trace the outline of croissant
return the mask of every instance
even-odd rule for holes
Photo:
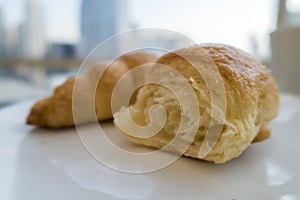
[[[98,121],[99,120],[112,119],[111,102],[111,96],[115,85],[119,78],[132,68],[143,64],[155,62],[157,58],[155,55],[143,52],[134,52],[136,53],[127,54],[122,56],[110,64],[109,66],[104,72],[99,82],[97,83],[99,77],[100,69],[106,66],[107,63],[98,63],[91,67],[85,75],[78,77],[72,77],[66,80],[63,84],[56,87],[52,95],[35,103],[32,108],[27,118],[27,124],[55,128],[74,126],[74,122],[72,108],[72,97],[75,80],[85,91],[80,91],[83,93],[94,85],[97,85],[95,96],[95,108]],[[80,124],[90,122],[94,119],[92,115],[81,116],[77,123]],[[135,77],[132,77],[132,82]],[[142,78],[145,75],[141,75]]]
[[[251,143],[267,139],[270,135],[269,123],[277,114],[279,106],[279,95],[276,83],[267,68],[258,61],[243,51],[227,45],[219,44],[201,44],[166,54],[157,60],[157,65],[163,65],[178,72],[183,77],[175,76],[174,72],[155,67],[148,77],[148,81],[160,83],[145,85],[139,89],[136,102],[132,105],[122,108],[114,114],[114,122],[117,128],[132,142],[188,156],[218,163],[224,163],[240,155]],[[161,127],[157,133],[144,136],[145,132],[140,129],[153,126],[156,131],[155,125]],[[194,94],[196,104],[193,104],[193,98],[184,85],[185,81],[189,83]],[[186,148],[182,147],[192,133],[193,127],[196,127],[195,134],[191,138]],[[159,105],[164,107],[164,113],[158,114],[154,107]],[[221,82],[224,89],[224,95],[222,98],[222,90],[218,90],[216,86]],[[223,99],[225,103],[222,109],[220,105]],[[131,125],[129,118],[137,125]],[[200,118],[193,118],[191,113]],[[169,88],[163,87],[163,85],[171,86]],[[196,67],[201,69],[199,74]],[[184,103],[187,107],[181,107]],[[214,71],[213,66],[218,72]]]

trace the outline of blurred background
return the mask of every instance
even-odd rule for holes
[[[54,87],[64,81],[67,77],[75,74],[85,56],[99,43],[120,32],[136,28],[143,28],[147,27],[169,29],[184,34],[198,43],[207,42],[215,42],[226,43],[240,48],[252,54],[270,67],[276,78],[280,80],[280,68],[288,62],[290,70],[294,75],[299,65],[300,61],[289,62],[293,59],[300,59],[300,30],[296,27],[300,26],[300,0],[216,0],[212,1],[202,0],[187,0],[183,1],[161,0],[144,1],[140,0],[12,0],[0,0],[0,107],[22,100],[40,98],[51,93]],[[163,38],[156,36],[152,40],[175,45],[178,41],[174,38]],[[289,47],[295,43],[295,39],[299,41],[299,45],[294,45],[293,50]],[[107,49],[107,55],[115,49]],[[291,59],[289,50],[295,53]]]

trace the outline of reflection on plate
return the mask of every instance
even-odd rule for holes
[[[219,165],[183,157],[170,166],[155,172],[143,174],[129,174],[116,171],[106,167],[95,160],[85,149],[79,139],[75,129],[52,130],[30,127],[23,124],[31,103],[25,103],[13,106],[0,111],[1,132],[0,151],[0,199],[14,200],[57,199],[70,199],[75,200],[87,199],[92,200],[97,199],[263,199],[300,200],[300,163],[298,159],[300,135],[298,129],[300,122],[300,98],[295,96],[283,96],[280,114],[277,119],[272,122],[272,137],[268,140],[253,145],[244,152],[242,156],[225,164]],[[113,140],[129,148],[135,146],[122,138],[116,131],[110,121],[102,125],[110,133]],[[86,126],[92,130],[98,128],[94,123]],[[119,155],[111,155],[112,159]]]

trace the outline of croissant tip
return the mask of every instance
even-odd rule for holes
[[[31,109],[29,114],[28,115],[26,120],[26,124],[31,125],[36,125],[40,126],[43,125],[43,111],[45,106],[44,102],[46,101],[41,100],[43,101],[40,101],[33,105]]]

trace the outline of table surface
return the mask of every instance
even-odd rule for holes
[[[107,167],[97,161],[89,154],[80,141],[75,129],[51,130],[28,126],[24,123],[32,102],[26,102],[14,105],[0,110],[0,200],[70,199],[74,200],[85,199],[91,200],[96,199],[265,199],[300,200],[300,163],[299,159],[300,145],[300,135],[299,131],[300,117],[300,97],[288,95],[282,95],[280,112],[278,117],[271,123],[272,137],[266,141],[251,145],[241,156],[225,164],[219,165],[198,160],[182,157],[170,166],[154,172],[142,174],[133,174],[120,172]],[[111,134],[125,144],[131,146],[132,144],[119,137],[111,122],[107,122],[103,125]],[[86,126],[92,131],[97,127],[92,124]],[[114,158],[118,158],[118,155],[110,155]]]

